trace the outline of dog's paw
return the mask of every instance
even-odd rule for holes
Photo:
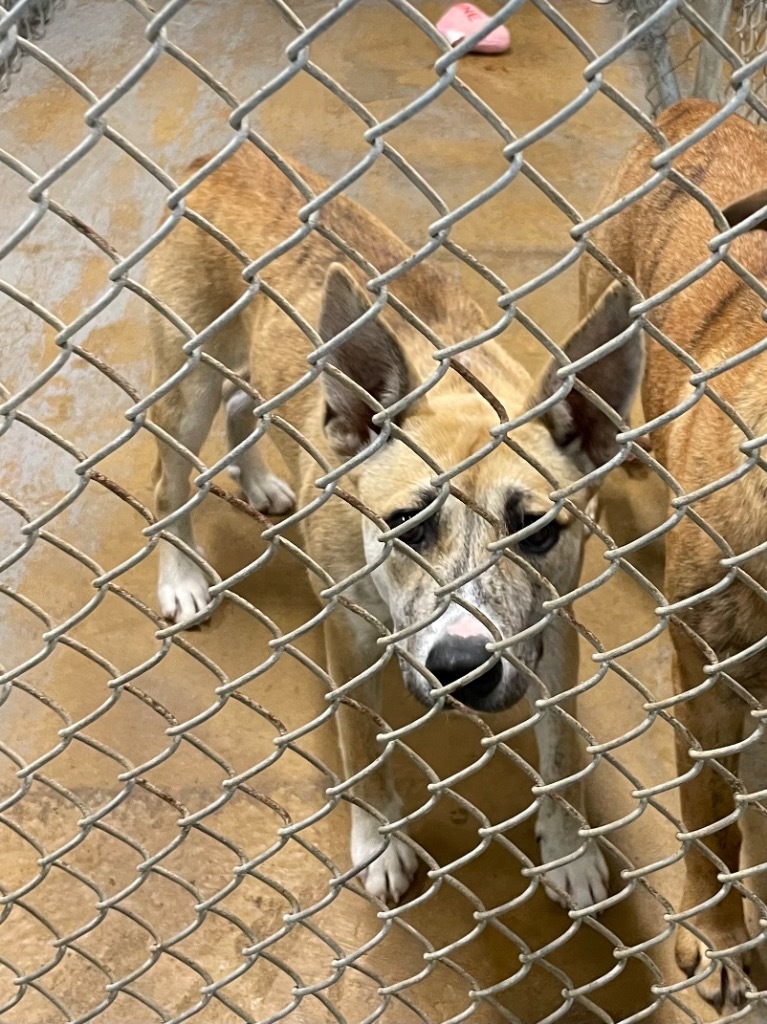
[[[411,847],[392,834],[385,849],[381,849],[386,840],[380,833],[377,819],[354,806],[353,815],[351,853],[354,866],[369,864],[357,876],[370,894],[386,902],[398,903],[407,891],[416,873],[417,859]],[[370,859],[376,852],[383,850],[370,864]]]
[[[408,845],[393,835],[386,849],[360,876],[367,891],[371,894],[386,902],[398,903],[406,893],[411,884],[417,869],[417,858]]]
[[[708,950],[705,944],[683,927],[679,927],[677,932],[676,947],[676,957],[679,968],[689,977],[708,974],[694,986],[699,996],[715,1008],[719,1013],[728,1014],[736,1011],[745,1005],[747,987],[742,974],[748,975],[750,971],[748,959],[733,958],[741,968],[740,973],[722,960],[717,960],[713,971],[707,974],[712,962],[708,955]],[[738,939],[732,937],[724,938],[717,944],[718,948],[731,948],[747,938],[745,934]]]
[[[252,505],[260,511],[268,515],[277,516],[286,514],[295,508],[296,500],[295,495],[290,487],[276,475],[269,473],[260,478],[256,484],[251,483],[246,492]]]
[[[235,466],[230,469],[231,477],[238,481],[249,503],[260,512],[273,516],[283,515],[293,510],[296,503],[295,495],[291,488],[282,480],[274,474],[267,472],[256,474],[246,472]]]
[[[195,617],[204,611],[211,611],[211,605],[208,581],[201,569],[187,557],[175,549],[166,549],[162,557],[158,590],[158,595],[161,612],[164,618],[171,622],[182,623]]]
[[[552,869],[542,876],[544,887],[550,898],[567,909],[582,909],[605,899],[609,893],[609,870],[599,847],[592,840],[580,856],[568,864]],[[541,852],[544,863],[557,857],[547,857],[541,842]]]

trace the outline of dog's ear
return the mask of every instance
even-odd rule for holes
[[[410,374],[402,348],[389,328],[377,318],[368,318],[349,334],[347,338],[331,352],[327,362],[342,372],[385,408],[393,404],[410,391]],[[372,422],[376,410],[350,387],[338,378],[326,373],[323,377],[325,396],[325,432],[331,445],[338,454],[348,458],[369,443],[376,430]],[[326,279],[319,328],[319,335],[325,343],[346,330],[370,310],[370,304],[362,290],[342,265],[335,263],[330,266]]]
[[[767,190],[761,190],[738,200],[723,209],[723,214],[730,227],[734,227],[762,208],[767,207]],[[760,229],[767,231],[767,210],[763,218],[754,225],[752,230]]]
[[[544,413],[543,418],[558,445],[564,448],[572,446],[577,442],[593,466],[601,466],[618,452],[615,426],[588,398],[573,387],[565,398]],[[618,413],[624,421],[627,417],[641,378],[643,363],[643,346],[641,331],[637,331],[620,346],[578,372],[578,378]],[[570,361],[577,361],[616,337],[630,325],[629,311],[632,301],[628,291],[620,282],[614,282],[603,294],[587,316],[575,329],[563,347]],[[550,398],[564,383],[556,374],[560,364],[553,360],[545,372],[534,398],[535,404]]]

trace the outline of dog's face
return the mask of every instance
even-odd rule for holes
[[[547,406],[544,414],[513,430],[513,445],[533,457],[528,460],[504,442],[475,460],[471,458],[487,447],[499,418],[487,401],[454,373],[414,402],[397,421],[411,443],[392,438],[357,465],[350,475],[360,500],[384,522],[385,530],[368,518],[362,526],[365,556],[375,588],[388,609],[406,684],[417,699],[430,706],[446,691],[468,707],[485,712],[505,710],[521,698],[549,643],[559,643],[555,629],[543,622],[545,601],[556,594],[566,594],[578,584],[586,530],[578,516],[551,503],[552,485],[533,464],[537,464],[563,488],[616,454],[615,427],[579,395]],[[357,352],[345,342],[333,363],[385,406],[391,406],[416,385],[399,341],[378,320],[368,320],[356,334],[363,335]],[[326,383],[326,432],[340,454],[355,455],[375,438],[371,409],[337,379]],[[629,340],[611,355],[578,376],[624,416],[630,406],[641,368],[641,341]],[[575,331],[566,348],[572,360],[580,358],[629,326],[626,294],[611,288],[592,316]],[[512,418],[552,397],[560,386],[554,364],[537,385],[519,368],[512,365],[506,379],[485,379]],[[346,273],[329,277],[321,333],[329,340],[364,313],[366,302]],[[446,471],[461,467],[449,490],[436,488],[434,464]],[[345,311],[331,323],[326,313],[335,293]],[[582,487],[571,499],[583,509],[593,491]],[[496,375],[505,365],[501,358],[494,370]]]
[[[403,675],[410,691],[426,705],[436,700],[435,686],[453,686],[459,702],[480,711],[500,711],[512,705],[524,694],[529,680],[522,667],[535,671],[547,640],[547,628],[531,629],[543,617],[543,603],[555,591],[565,594],[578,583],[585,530],[581,521],[565,509],[557,512],[549,496],[551,485],[519,455],[503,444],[452,480],[457,494],[441,495],[431,482],[435,473],[404,442],[390,441],[359,473],[359,498],[400,535],[397,543],[382,543],[380,529],[368,519],[363,527],[365,553],[376,588],[389,609],[394,632],[407,631],[397,643]],[[486,445],[497,419],[480,396],[450,392],[426,400],[426,409],[407,419],[403,425],[411,439],[445,469],[458,466]],[[536,421],[515,432],[515,441],[544,463],[564,486],[583,475],[558,448],[546,427]],[[511,658],[487,650],[501,640]],[[492,546],[523,529],[523,538]],[[489,513],[490,523],[472,505]],[[433,680],[418,670],[425,665]]]

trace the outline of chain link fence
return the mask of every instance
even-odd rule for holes
[[[763,951],[764,709],[738,672],[765,644],[712,653],[697,694],[724,685],[753,723],[749,737],[706,744],[676,715],[690,695],[673,694],[670,634],[701,594],[664,595],[662,541],[695,521],[716,546],[722,588],[745,581],[761,607],[760,546],[738,552],[705,521],[704,501],[761,464],[759,437],[725,383],[740,355],[700,366],[656,321],[657,308],[724,264],[765,303],[764,283],[728,251],[735,235],[696,183],[675,170],[686,149],[655,129],[649,115],[692,92],[725,104],[698,134],[705,139],[731,113],[763,117],[764,4],[618,3],[614,6],[509,0],[479,32],[510,26],[510,56],[471,56],[472,36],[451,49],[434,27],[442,9],[398,0],[369,3],[103,0],[62,4],[17,0],[0,23],[3,306],[0,753],[0,1019],[11,1024],[60,1021],[543,1022],[767,1020]],[[671,183],[704,205],[713,241],[705,261],[657,294],[642,297],[598,246],[607,222]],[[655,432],[707,401],[744,432],[743,465],[687,490],[653,449]],[[691,392],[648,424],[626,428],[641,330],[687,367]],[[593,345],[578,332],[578,265],[596,257],[631,293],[596,305],[608,332]],[[705,768],[738,796],[712,822],[683,821],[679,792]],[[640,186],[586,219],[640,132],[657,145]],[[697,916],[730,907],[744,902],[748,930],[709,934]],[[682,898],[685,864],[697,855],[717,880],[692,906]],[[735,869],[711,840],[726,826],[743,831],[744,853]],[[696,751],[688,777],[675,763],[674,744]],[[713,953],[686,961],[680,934]],[[414,427],[417,402],[432,403],[428,427]],[[158,505],[152,495],[152,465],[160,451]],[[754,339],[745,354],[758,362],[765,343]],[[245,333],[258,343],[248,371]],[[449,664],[434,655],[450,634]]]
[[[728,58],[733,50],[745,64],[756,60],[765,48],[766,11],[760,0],[716,0],[716,2],[695,4],[695,11],[714,32],[714,37],[697,22],[692,22],[672,5],[637,42],[638,48],[646,54],[645,71],[648,87],[645,98],[654,114],[687,95],[694,95],[722,102],[726,98],[731,65]],[[636,29],[662,10],[662,5],[653,0],[617,0],[628,31]],[[751,79],[751,91],[761,102],[764,98],[765,83],[763,69],[758,68]],[[750,114],[754,119],[763,117],[761,104]]]

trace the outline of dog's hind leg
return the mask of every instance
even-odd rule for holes
[[[231,368],[246,365],[249,355],[249,320],[254,309],[234,311],[242,286],[234,261],[225,262],[207,234],[182,221],[173,234],[173,247],[156,254],[148,280],[149,286],[193,332],[206,332],[203,353]],[[172,379],[175,385],[155,402],[150,411],[150,420],[193,456],[199,455],[221,403],[224,376],[214,366],[200,359],[188,372],[180,373],[193,357],[184,351],[188,336],[171,317],[157,312],[149,318],[154,360],[153,387],[159,388]],[[170,541],[160,544],[158,594],[162,614],[171,621],[186,622],[210,610],[208,580],[200,567]],[[158,453],[155,474],[156,512],[161,519],[178,511],[189,499],[190,457],[157,437]],[[188,513],[171,518],[166,531],[194,549],[192,528]]]
[[[290,511],[295,505],[295,496],[289,485],[270,471],[258,450],[258,445],[255,441],[235,460],[229,471],[233,479],[237,480],[249,503],[261,512],[271,515],[282,515]],[[226,399],[227,431],[229,450],[233,450],[251,435],[257,425],[253,412],[254,406],[250,397],[242,391],[236,390]]]
[[[678,964],[688,977],[704,975],[696,986],[699,995],[721,1012],[728,1013],[745,1005],[746,987],[741,973],[721,959],[712,962],[707,950],[726,950],[746,942],[748,938],[741,895],[726,882],[720,882],[721,861],[729,874],[739,869],[741,834],[738,822],[730,820],[736,806],[732,787],[719,771],[709,766],[711,758],[690,758],[691,743],[677,732],[676,738],[678,771],[680,776],[693,775],[680,786],[682,819],[687,833],[707,829],[707,834],[697,840],[690,840],[685,858],[685,882],[681,908],[685,912],[709,904],[707,908],[689,919],[691,925],[699,929],[711,940],[710,945],[702,941],[683,924],[677,925],[676,956]],[[744,710],[737,697],[722,682],[714,682],[710,689],[677,706],[676,715],[704,750],[720,750],[739,743],[743,736]],[[682,694],[700,685],[704,679],[703,660],[695,644],[681,628],[672,624],[671,633],[674,644],[672,669],[675,693]],[[734,775],[738,773],[738,755],[717,754],[716,761]],[[748,958],[733,956],[743,971],[748,972]]]
[[[376,737],[381,730],[377,721],[366,709],[380,715],[382,687],[379,672],[363,680],[348,696],[363,707],[358,710],[342,702],[338,708],[337,718],[344,771],[347,779],[359,779],[352,789],[352,794],[380,814],[384,822],[393,822],[400,818],[402,803],[395,789],[387,752]],[[386,901],[398,902],[407,890],[416,872],[417,859],[409,845],[397,836],[381,834],[379,818],[355,803],[351,804],[351,855],[353,866],[361,868],[358,876],[370,893]],[[376,643],[378,634],[358,616],[340,608],[325,621],[325,634],[329,673],[336,684],[340,685],[365,674],[383,653]]]
[[[152,421],[194,455],[198,454],[209,432],[221,400],[221,378],[219,373],[206,366],[198,366],[168,393],[157,401],[150,412]],[[179,622],[189,620],[205,610],[209,603],[208,582],[204,573],[186,554],[170,542],[160,544],[158,594],[162,614],[167,620]],[[178,510],[189,499],[189,479],[191,464],[188,457],[158,439],[158,454],[155,473],[156,480],[155,503],[158,518],[162,519]],[[177,517],[168,524],[167,531],[190,547],[195,547],[189,513]]]

